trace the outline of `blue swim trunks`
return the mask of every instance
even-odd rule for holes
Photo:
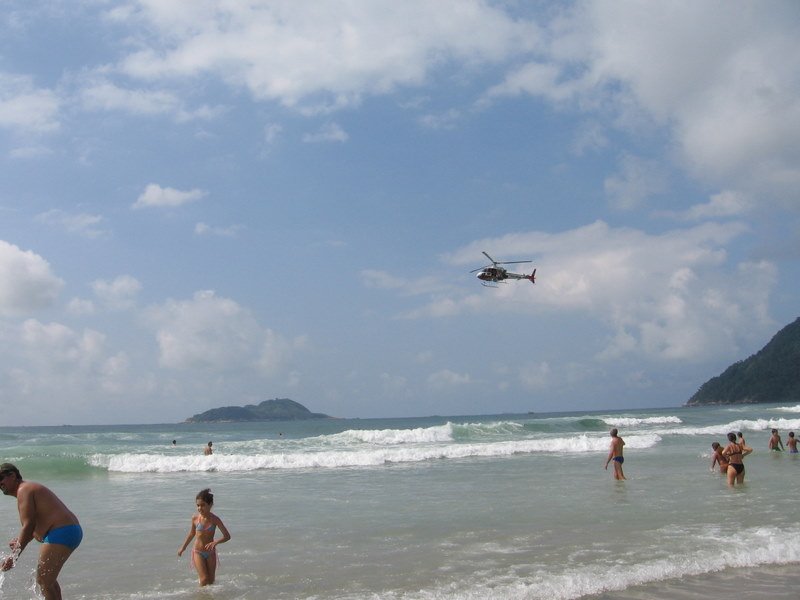
[[[611,459],[620,464],[622,464],[624,461],[624,457],[622,456],[617,456]]]
[[[83,534],[80,524],[73,524],[51,529],[42,540],[42,543],[58,544],[66,546],[73,550],[79,546],[82,540]]]

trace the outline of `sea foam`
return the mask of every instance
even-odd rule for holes
[[[325,436],[329,441],[346,443],[359,442],[380,445],[390,445],[414,443],[445,442],[453,441],[453,423],[448,423],[444,425],[424,428],[406,429],[362,430],[349,430],[336,434]]]
[[[725,435],[730,432],[748,431],[753,432],[759,432],[771,430],[773,428],[787,431],[796,429],[800,429],[800,419],[791,419],[779,418],[777,419],[744,419],[718,424],[699,427],[688,427],[658,430],[653,431],[661,435]]]
[[[375,467],[384,465],[417,463],[440,459],[459,459],[501,457],[522,454],[551,453],[581,453],[604,452],[608,447],[608,437],[578,436],[483,443],[457,443],[412,445],[359,449],[264,453],[251,455],[217,453],[211,456],[148,454],[125,453],[116,455],[96,454],[89,457],[89,465],[115,472],[185,472],[220,471],[227,472],[284,469],[347,468]],[[647,448],[655,446],[662,438],[655,434],[626,436],[626,448]]]
[[[539,570],[528,576],[508,578],[507,573],[487,578],[484,572],[459,583],[452,583],[442,587],[411,592],[397,592],[382,594],[382,598],[389,600],[574,600],[582,597],[624,590],[636,586],[722,571],[727,568],[742,568],[795,563],[800,561],[800,531],[761,527],[737,531],[736,536],[721,537],[716,543],[708,544],[708,532],[700,532],[694,537],[698,544],[693,544],[687,539],[686,552],[632,563],[628,558],[605,561],[600,564],[583,565],[558,571],[551,569]]]
[[[634,427],[642,425],[676,424],[680,424],[683,422],[678,416],[666,416],[662,417],[648,417],[644,418],[624,417],[604,417],[603,421],[607,424],[614,427]]]

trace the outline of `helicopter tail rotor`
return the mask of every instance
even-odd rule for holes
[[[534,269],[532,273],[528,276],[527,276],[524,278],[530,280],[532,284],[535,284],[536,269]]]

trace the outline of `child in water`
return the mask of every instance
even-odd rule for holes
[[[797,442],[799,441],[795,437],[794,431],[790,431],[788,434],[787,444],[786,444],[789,449],[789,453],[794,454],[798,453]]]
[[[714,470],[715,465],[719,464],[720,473],[725,474],[727,473],[729,462],[726,456],[723,455],[721,445],[717,442],[713,442],[712,445],[713,454],[712,457],[711,470]]]
[[[213,495],[208,488],[197,493],[196,499],[197,513],[192,516],[190,531],[178,553],[180,558],[192,539],[195,538],[192,554],[192,562],[199,575],[200,587],[214,583],[217,564],[216,546],[231,539],[230,534],[220,518],[211,512],[214,501]],[[221,530],[223,537],[216,540],[214,538],[217,527]]]

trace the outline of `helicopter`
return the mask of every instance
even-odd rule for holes
[[[529,275],[514,273],[499,265],[528,263],[533,262],[529,260],[521,261],[496,261],[484,251],[482,252],[491,262],[492,264],[470,271],[470,273],[477,273],[476,277],[481,280],[481,284],[486,287],[499,287],[495,285],[491,285],[486,282],[497,283],[506,283],[506,279],[515,279],[513,280],[525,279],[535,283],[536,269]]]

